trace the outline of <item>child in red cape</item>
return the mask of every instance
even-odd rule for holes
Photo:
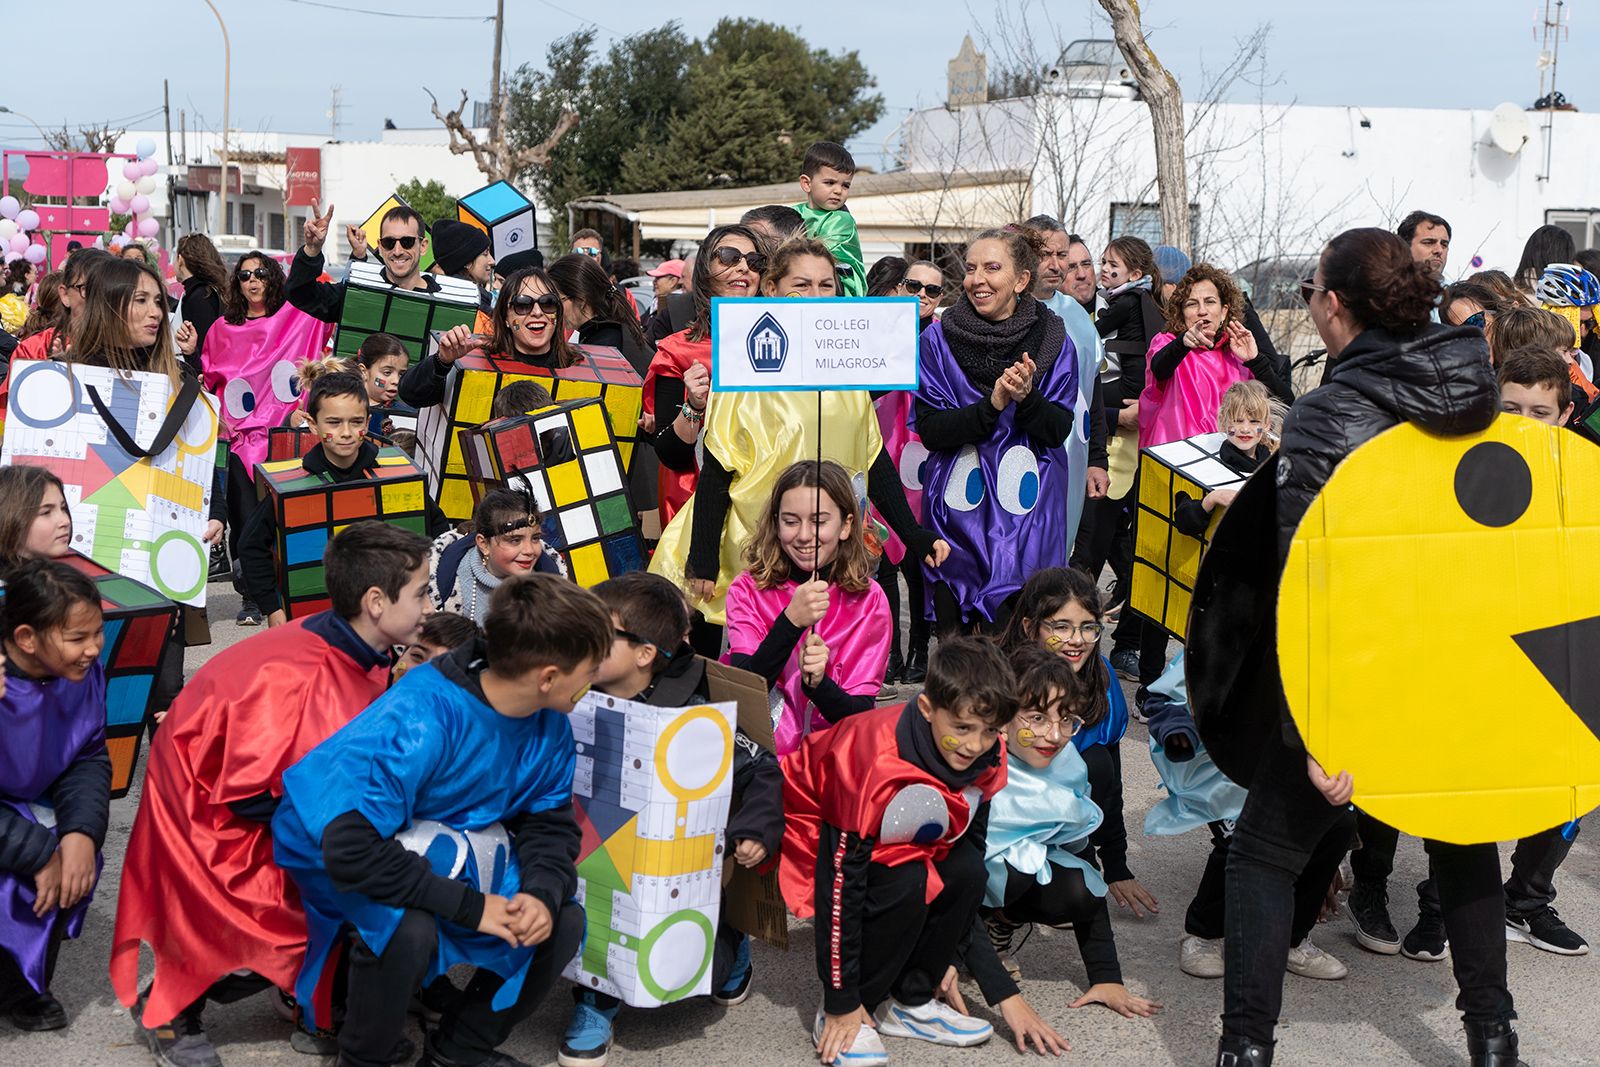
[[[273,859],[270,820],[283,793],[282,773],[385,691],[393,646],[417,640],[426,608],[429,546],[425,538],[395,526],[367,520],[353,524],[331,541],[323,558],[333,608],[253,637],[213,657],[182,691],[153,741],[139,810],[127,848],[110,969],[117,998],[134,1010],[137,1034],[160,1061],[181,1044],[185,1062],[199,1062],[199,1046],[211,1051],[200,1017],[207,998],[223,1004],[269,987],[292,990],[305,953],[306,925],[297,890]],[[152,983],[136,995],[141,941],[152,947],[157,965]]]
[[[956,1046],[978,1045],[992,1036],[992,1027],[957,1010],[953,963],[972,934],[985,883],[983,860],[990,800],[1007,782],[1001,731],[1017,711],[1015,675],[995,645],[981,638],[958,638],[941,643],[931,660],[925,691],[912,703],[864,712],[807,737],[783,762],[786,828],[780,864],[780,882],[788,907],[799,917],[815,915],[817,959],[824,994],[811,1033],[823,1062],[872,1067],[888,1063],[880,1034]]]

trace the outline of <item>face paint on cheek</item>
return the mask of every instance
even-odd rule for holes
[[[952,752],[956,751],[961,745],[960,740],[950,735],[943,735],[940,739],[941,746],[947,751]]]
[[[1046,636],[1043,643],[1045,647],[1051,651],[1056,652],[1060,651],[1066,642],[1060,636],[1053,634]]]
[[[1036,735],[1032,730],[1025,728],[1020,728],[1017,733],[1017,742],[1020,747],[1029,748],[1033,747]]]
[[[591,685],[585,685],[572,695],[571,702],[575,705],[583,699],[591,689]]]

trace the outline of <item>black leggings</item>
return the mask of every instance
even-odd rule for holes
[[[927,655],[930,627],[926,617],[925,586],[921,562],[908,555],[897,565],[891,562],[886,553],[881,559],[875,578],[887,597],[893,626],[890,664],[897,663],[920,652],[923,656]],[[899,575],[905,578],[907,589],[908,643],[902,646],[899,622],[900,614]]]
[[[935,632],[941,640],[954,635],[981,634],[999,634],[1006,628],[1017,600],[1017,593],[1007,597],[998,607],[994,621],[985,620],[980,614],[968,623],[962,619],[963,608],[950,586],[943,581],[934,581],[933,588]]]
[[[1004,901],[1000,911],[1005,919],[1014,923],[1040,923],[1053,926],[1071,924],[1084,962],[1090,985],[1122,982],[1122,977],[1106,899],[1088,890],[1082,870],[1051,864],[1051,881],[1041,885],[1036,875],[1022,873],[1008,865]]]
[[[1212,848],[1208,855],[1200,882],[1186,913],[1184,930],[1187,934],[1209,940],[1225,937],[1226,893],[1226,871],[1232,836],[1232,825],[1217,820],[1208,824],[1212,837]],[[1296,879],[1290,945],[1298,945],[1310,934],[1316,924],[1326,897],[1327,886],[1317,887],[1311,878]]]

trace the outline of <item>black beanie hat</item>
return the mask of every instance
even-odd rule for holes
[[[489,248],[490,242],[489,235],[475,226],[455,220],[441,219],[433,224],[430,236],[433,253],[439,269],[446,275],[456,275],[485,250]]]

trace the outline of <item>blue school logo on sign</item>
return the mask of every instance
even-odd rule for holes
[[[770,313],[763,313],[757,320],[747,335],[745,347],[752,367],[756,372],[779,372],[783,368],[789,345],[788,337],[780,324]]]

